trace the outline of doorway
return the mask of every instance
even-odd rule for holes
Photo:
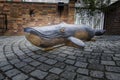
[[[0,33],[1,35],[5,33],[7,29],[7,15],[5,14],[0,14]]]

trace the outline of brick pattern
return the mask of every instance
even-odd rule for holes
[[[19,35],[23,34],[23,28],[27,27],[38,26],[42,26],[54,24],[57,24],[64,21],[65,22],[70,23],[74,23],[74,7],[73,9],[74,4],[73,2],[69,4],[66,4],[64,7],[64,9],[61,16],[58,15],[57,4],[43,3],[30,3],[24,2],[26,3],[20,2],[0,2],[0,15],[1,13],[3,14],[7,14],[8,30],[5,34],[6,35]],[[30,17],[30,12],[33,13]]]

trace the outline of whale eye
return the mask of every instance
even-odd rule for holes
[[[65,32],[65,28],[63,26],[60,30],[60,32],[64,33]]]

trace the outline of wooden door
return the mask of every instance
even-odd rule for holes
[[[2,14],[0,14],[0,33],[4,33],[7,29],[6,19],[6,15]]]

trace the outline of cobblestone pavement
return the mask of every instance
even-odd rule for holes
[[[95,42],[86,42],[86,47],[83,49],[78,49],[70,47],[66,47],[66,46],[47,52],[42,51],[38,48],[32,45],[26,40],[24,36],[10,36],[12,37],[1,36],[0,39],[0,80],[120,80],[120,36],[105,36],[97,37],[97,41]]]

